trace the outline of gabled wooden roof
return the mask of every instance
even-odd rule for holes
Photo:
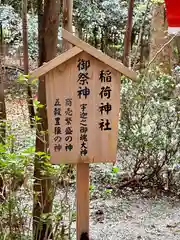
[[[60,55],[37,69],[33,72],[31,73],[31,77],[35,77],[38,78],[43,75],[65,62],[71,58],[84,51],[91,55],[95,58],[108,65],[112,68],[116,70],[124,75],[129,78],[135,80],[136,78],[136,73],[125,66],[121,63],[111,58],[105,54],[76,37],[72,34],[66,30],[62,29],[62,34],[63,38],[75,46],[71,49],[65,52]]]

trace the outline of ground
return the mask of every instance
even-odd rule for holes
[[[122,197],[106,200],[104,201],[100,199],[91,202],[91,221],[90,232],[93,240],[115,240],[119,239],[130,240],[140,239],[145,240],[176,240],[180,239],[180,210],[180,201],[176,199],[169,198],[157,199],[147,199],[133,194],[127,197]],[[102,210],[98,212],[103,212],[103,216],[99,217],[97,214],[97,210]],[[100,218],[99,221],[96,219]]]

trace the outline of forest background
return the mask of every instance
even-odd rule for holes
[[[180,87],[179,68],[180,60],[180,36],[168,36],[166,16],[164,1],[152,0],[134,0],[128,1],[110,0],[74,0],[73,9],[70,1],[41,0],[37,1],[6,0],[1,2],[0,9],[0,24],[1,30],[0,53],[0,98],[1,106],[0,117],[1,121],[0,150],[0,214],[1,218],[0,229],[0,239],[33,239],[72,239],[72,227],[76,215],[74,205],[74,201],[71,196],[75,189],[75,167],[66,165],[52,166],[49,162],[46,109],[45,86],[43,79],[30,81],[29,72],[66,50],[66,44],[61,37],[61,26],[71,30],[80,38],[138,72],[138,78],[136,82],[132,82],[124,77],[121,78],[121,118],[119,122],[119,129],[117,163],[113,166],[101,164],[91,167],[92,174],[90,187],[91,199],[109,198],[113,196],[118,197],[128,192],[144,193],[149,196],[166,195],[179,197],[180,175],[180,121],[180,100],[179,95]]]

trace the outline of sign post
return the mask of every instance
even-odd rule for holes
[[[77,239],[83,240],[90,239],[88,238],[89,234],[89,164],[87,163],[81,163],[77,164],[76,186],[76,190],[77,204],[76,203],[77,208],[76,227],[76,231]]]
[[[118,127],[120,104],[120,75],[123,74],[132,79],[136,79],[136,74],[121,63],[114,60],[81,40],[65,30],[62,33],[64,39],[75,46],[31,73],[33,77],[39,77],[45,74],[46,84],[47,106],[49,140],[51,159],[52,164],[58,164],[62,163],[77,164],[77,195],[77,240],[84,239],[88,239],[89,233],[89,163],[111,162],[115,162],[117,149]]]

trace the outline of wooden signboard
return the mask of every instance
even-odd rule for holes
[[[120,63],[102,53],[63,29],[63,37],[76,46],[51,61],[35,71],[33,75],[38,77],[45,74],[46,84],[48,123],[49,138],[51,159],[52,164],[69,163],[81,163],[114,162],[116,158],[118,127],[120,104],[120,76],[122,72],[130,78],[135,78],[135,73],[130,70]]]
[[[136,79],[136,74],[121,63],[116,61],[84,42],[77,38],[69,32],[62,30],[63,38],[76,46],[52,60],[36,70],[30,75],[33,77],[39,77],[45,74],[47,103],[48,127],[50,149],[51,161],[54,164],[66,163],[77,164],[77,184],[76,188],[77,194],[77,239],[80,240],[82,236],[89,236],[89,163],[106,162],[115,162],[116,156],[118,132],[118,126],[120,107],[120,75],[123,74],[132,79]]]
[[[116,152],[120,102],[120,73],[91,56],[83,51],[83,52],[72,58],[58,67],[49,72],[46,76],[46,83],[47,105],[50,146],[51,160],[53,164],[66,163],[76,163],[83,162],[87,163],[94,162],[114,162],[116,158]]]

